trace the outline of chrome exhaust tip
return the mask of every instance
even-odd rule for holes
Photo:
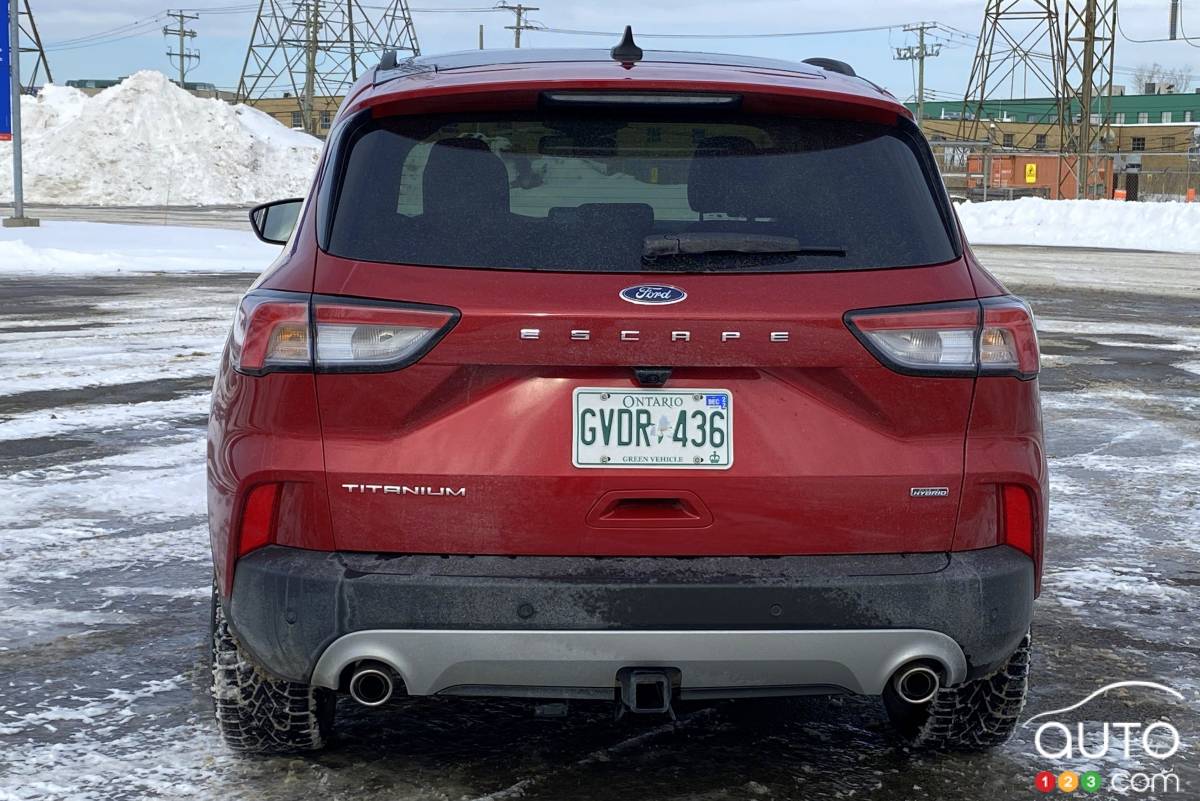
[[[377,707],[386,703],[394,693],[394,683],[390,670],[384,666],[372,664],[361,666],[356,669],[349,680],[349,694],[359,704],[368,707]]]
[[[918,664],[902,668],[896,673],[892,681],[893,688],[899,697],[906,702],[912,704],[922,704],[931,701],[937,693],[940,687],[940,677],[937,671],[923,664]]]

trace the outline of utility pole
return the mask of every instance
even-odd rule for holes
[[[484,50],[484,25],[480,23],[478,33],[478,50]]]
[[[320,19],[321,9],[321,0],[308,0],[306,11],[305,40],[305,78],[301,106],[304,119],[304,129],[309,132],[315,132],[316,126],[313,118],[314,98],[316,74],[316,63],[319,43],[318,37],[321,27]]]
[[[525,12],[541,10],[539,7],[526,6],[522,4],[511,5],[506,2],[501,2],[496,8],[511,10],[515,13],[515,25],[511,26],[504,26],[508,29],[514,31],[514,47],[519,49],[521,45],[521,34],[522,30],[536,30],[536,26],[526,23],[525,18]]]
[[[1111,103],[1117,18],[1117,0],[1067,0],[1063,65],[1063,90],[1068,118],[1078,110],[1079,123],[1069,125],[1063,151],[1075,154],[1075,189],[1077,198],[1091,197],[1102,184],[1102,154],[1110,133]]]
[[[937,27],[937,23],[921,22],[903,26],[906,32],[918,32],[918,43],[916,47],[910,47],[895,48],[894,60],[905,61],[918,61],[918,75],[916,91],[917,111],[916,115],[918,128],[922,128],[924,116],[924,101],[925,93],[924,89],[925,61],[927,57],[937,57],[940,53],[942,46],[939,42],[928,48],[925,43],[926,31]]]
[[[167,51],[168,58],[178,58],[178,79],[180,87],[184,87],[189,62],[194,61],[198,63],[200,56],[198,51],[186,49],[185,45],[186,39],[194,39],[197,35],[196,30],[186,28],[187,21],[194,21],[200,18],[195,15],[188,15],[183,10],[167,12],[167,16],[174,18],[176,22],[176,27],[163,27],[164,36],[178,36],[178,52]]]
[[[0,55],[7,56],[9,79],[8,88],[11,105],[11,134],[13,161],[13,215],[2,222],[3,227],[36,227],[40,224],[39,220],[25,216],[23,189],[21,122],[20,44],[20,33],[18,0],[0,0],[0,9],[8,10],[5,17],[8,48],[0,48]]]

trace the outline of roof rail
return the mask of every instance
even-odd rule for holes
[[[396,50],[388,50],[384,52],[378,68],[381,71],[385,71],[394,69],[397,67],[398,59]]]
[[[852,77],[858,77],[854,69],[847,63],[842,61],[829,58],[817,57],[803,59],[803,63],[809,64],[825,70],[841,74]]]

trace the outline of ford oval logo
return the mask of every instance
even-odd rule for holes
[[[643,284],[625,288],[619,293],[621,298],[631,303],[642,305],[664,305],[677,303],[686,299],[687,294],[684,290],[670,285]]]

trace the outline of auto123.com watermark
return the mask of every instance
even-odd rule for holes
[[[1127,767],[1104,770],[1090,769],[1054,771],[1044,770],[1035,775],[1034,788],[1041,793],[1060,792],[1094,794],[1106,788],[1117,796],[1142,795],[1157,797],[1175,794],[1185,795],[1188,789],[1169,765],[1184,745],[1178,729],[1167,720],[1138,721],[1128,720],[1074,720],[1072,713],[1112,690],[1124,688],[1138,688],[1144,692],[1165,694],[1178,701],[1186,701],[1181,693],[1165,685],[1146,681],[1120,681],[1102,687],[1078,703],[1032,716],[1022,724],[1023,729],[1035,726],[1032,745],[1041,759],[1085,765],[1116,759]]]

